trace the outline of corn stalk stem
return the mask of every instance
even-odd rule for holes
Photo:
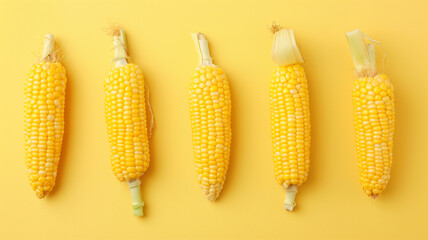
[[[295,201],[295,197],[298,191],[297,192],[297,187],[294,185],[292,185],[286,188],[286,193],[284,205],[284,208],[289,211],[293,211],[293,210],[296,205]]]
[[[144,203],[141,198],[140,188],[141,182],[139,179],[136,179],[128,181],[130,191],[131,191],[132,202],[134,215],[137,216],[143,216],[143,209]]]

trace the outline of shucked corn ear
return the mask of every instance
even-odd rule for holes
[[[353,93],[354,127],[355,125],[357,152],[360,174],[360,179],[364,192],[370,197],[375,198],[384,190],[389,179],[392,162],[393,137],[395,116],[393,87],[392,84],[386,75],[377,71],[375,57],[375,52],[373,43],[366,45],[364,37],[368,38],[358,29],[346,34],[350,47],[355,67],[356,79],[354,82]]]
[[[310,148],[310,119],[309,104],[307,80],[302,66],[303,60],[295,42],[293,30],[288,30],[274,24],[271,29],[275,33],[272,50],[272,57],[277,66],[273,71],[271,76],[270,91],[270,101],[273,149],[273,157],[275,177],[278,183],[284,186],[286,190],[286,196],[284,206],[286,210],[292,211],[296,204],[294,200],[298,187],[307,180],[307,178],[310,162],[309,158]]]
[[[105,79],[105,113],[107,125],[109,143],[111,152],[111,164],[114,175],[122,182],[126,181],[129,185],[132,197],[134,213],[137,216],[143,216],[143,208],[144,204],[141,199],[140,190],[140,178],[146,171],[149,166],[150,161],[146,111],[145,84],[141,69],[135,64],[127,62],[128,58],[126,37],[123,30],[114,29],[112,34],[113,36],[115,52],[115,67],[110,71]]]
[[[231,139],[231,104],[229,84],[227,78],[222,69],[213,64],[210,54],[207,41],[202,33],[193,33],[192,35],[199,57],[200,62],[190,81],[190,94],[189,98],[191,125],[193,140],[193,148],[199,184],[208,200],[215,201],[218,197],[223,187],[229,163]]]
[[[39,62],[33,65],[27,75],[25,86],[24,110],[25,154],[26,164],[29,171],[28,177],[33,190],[36,192],[37,197],[42,198],[46,196],[54,187],[57,173],[57,169],[60,158],[61,148],[64,130],[64,115],[65,91],[67,79],[65,69],[60,62],[60,56],[58,48],[55,46],[53,35],[47,34],[44,41],[43,55]]]

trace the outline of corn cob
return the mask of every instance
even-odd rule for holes
[[[393,87],[390,81],[386,75],[378,72],[376,67],[375,52],[373,43],[366,45],[364,38],[366,36],[358,29],[346,34],[350,47],[355,67],[356,79],[354,82],[353,93],[354,124],[356,135],[356,142],[361,184],[365,193],[374,199],[384,190],[389,179],[392,162],[392,153],[395,113]]]
[[[223,187],[229,163],[231,138],[231,104],[229,84],[227,78],[222,69],[213,64],[210,54],[207,41],[202,33],[193,33],[192,35],[199,57],[200,63],[190,81],[190,97],[189,95],[191,125],[193,140],[193,147],[195,162],[199,183],[207,199],[214,202],[218,197]]]
[[[309,157],[310,149],[310,119],[307,81],[304,70],[301,64],[303,60],[296,45],[294,37],[293,30],[284,29],[277,25],[273,25],[274,38],[272,52],[272,57],[277,66],[273,71],[271,76],[270,91],[271,102],[270,102],[272,129],[273,153],[274,170],[276,179],[286,190],[286,194],[284,206],[286,210],[292,211],[296,204],[294,200],[297,191],[297,187],[306,182],[310,163]]]
[[[65,69],[60,62],[60,55],[58,49],[54,43],[53,35],[47,34],[44,41],[43,55],[39,62],[33,65],[27,75],[24,91],[24,112],[25,152],[26,164],[29,171],[28,175],[30,184],[38,197],[43,199],[54,187],[60,155],[64,129],[64,115],[65,91],[67,79]]]
[[[146,111],[145,94],[145,84],[141,70],[137,65],[127,62],[128,58],[126,35],[123,30],[115,29],[112,32],[114,41],[115,55],[114,59],[115,67],[110,71],[105,79],[105,111],[107,126],[109,143],[111,152],[111,164],[113,172],[119,181],[128,183],[131,193],[133,204],[134,215],[139,216],[143,216],[143,208],[144,204],[141,199],[140,190],[140,178],[146,171],[149,166],[150,159]]]

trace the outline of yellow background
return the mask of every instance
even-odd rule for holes
[[[312,1],[235,1],[227,0],[205,1],[110,1],[0,1],[0,239],[313,239],[428,239],[428,200],[427,91],[428,22],[426,18],[428,5],[422,1]],[[156,128],[151,143],[151,166],[142,180],[142,194],[145,216],[140,219],[132,215],[130,194],[126,184],[118,182],[111,172],[104,114],[103,80],[112,65],[112,41],[103,30],[111,23],[120,23],[127,31],[132,60],[141,66],[151,89]],[[294,30],[309,81],[312,130],[311,167],[308,181],[300,188],[295,213],[283,211],[284,189],[274,181],[270,135],[269,76],[274,65],[270,58],[272,36],[267,27],[273,20]],[[344,33],[360,27],[366,34],[382,43],[378,50],[379,55],[386,54],[385,72],[394,82],[396,91],[396,132],[392,177],[384,193],[375,201],[365,196],[359,182],[354,137],[351,96],[353,76],[352,60]],[[56,189],[43,200],[38,200],[27,182],[23,148],[23,84],[27,71],[40,55],[43,37],[46,32],[52,32],[63,49],[68,78],[66,106],[66,128]],[[198,62],[190,33],[195,31],[206,33],[215,62],[225,69],[231,83],[233,114],[233,138],[231,162],[224,190],[216,203],[205,200],[198,185],[193,160],[188,109],[188,82]]]

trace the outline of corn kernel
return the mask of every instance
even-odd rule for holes
[[[369,196],[376,197],[385,187],[389,178],[391,162],[392,162],[392,148],[381,149],[384,145],[392,146],[392,141],[394,125],[394,97],[392,93],[392,86],[384,73],[373,77],[366,77],[355,80],[353,93],[354,111],[354,119],[356,135],[357,149],[360,172],[360,178],[363,189]],[[372,92],[375,101],[362,93]],[[375,86],[373,91],[367,88],[368,85]],[[391,110],[385,111],[387,105]],[[382,151],[386,152],[383,155]]]
[[[29,178],[30,184],[35,191],[38,197],[42,198],[52,190],[55,184],[55,180],[61,149],[64,127],[64,121],[65,85],[67,80],[64,67],[59,63],[41,62],[33,65],[24,84],[25,86],[24,92],[30,93],[29,97],[35,100],[30,101],[24,101],[24,106],[25,112],[29,112],[32,108],[31,114],[25,114],[24,122],[32,124],[24,124],[25,139],[33,139],[30,141],[25,141],[25,152],[26,164],[29,170]],[[59,81],[53,81],[56,75]],[[55,125],[55,128],[51,127]]]
[[[209,200],[214,201],[219,195],[223,187],[228,166],[231,140],[230,115],[231,105],[229,87],[227,79],[220,68],[216,66],[211,67],[203,66],[197,71],[205,73],[204,75],[198,75],[194,74],[190,83],[190,94],[189,98],[190,106],[190,113],[193,142],[193,148],[195,159],[195,165],[199,178],[199,182],[205,195]],[[204,99],[202,102],[198,99]]]
[[[273,151],[274,155],[275,177],[280,184],[288,186],[293,185],[299,186],[305,181],[309,168],[310,121],[309,105],[307,87],[307,82],[303,67],[299,64],[293,64],[285,68],[287,72],[282,69],[285,67],[278,67],[273,71],[271,79],[270,92],[271,101],[270,106],[271,110]],[[277,78],[280,79],[285,87],[276,86]]]
[[[140,146],[148,146],[148,139],[145,100],[145,93],[144,80],[142,72],[135,64],[130,63],[122,66],[114,67],[108,74],[105,79],[105,111],[109,141],[111,152],[111,165],[114,175],[121,181],[128,181],[138,178],[144,174],[149,165],[150,158],[148,148],[143,148]]]

